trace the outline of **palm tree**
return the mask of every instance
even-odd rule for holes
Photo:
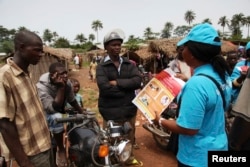
[[[206,18],[201,22],[203,23],[207,23],[212,25],[212,21],[208,18]]]
[[[55,42],[57,40],[59,36],[55,30],[53,33],[52,31],[53,39]]]
[[[171,37],[171,32],[173,29],[174,25],[170,22],[166,22],[163,30],[162,31],[161,37],[163,38],[167,38]]]
[[[20,32],[18,31],[28,30],[30,29],[25,28],[27,27],[21,26],[20,26],[17,31]]]
[[[184,18],[185,20],[189,25],[190,27],[190,24],[194,21],[196,16],[194,12],[192,10],[188,10],[185,14]]]
[[[93,34],[89,34],[88,40],[92,42],[95,40],[95,35]]]
[[[247,27],[247,31],[248,29],[247,34],[247,38],[249,38],[249,34],[250,20],[250,16],[247,16],[245,19],[245,24]]]
[[[236,31],[236,34],[233,34],[239,36],[241,34],[241,30],[240,29],[241,25],[244,25],[244,21],[245,17],[244,19],[244,14],[241,13],[233,15],[231,22],[231,25],[233,29],[233,31]]]
[[[218,24],[222,26],[223,27],[222,38],[223,40],[224,36],[224,30],[225,26],[228,26],[229,24],[229,22],[226,16],[223,16],[219,18]]]
[[[98,42],[98,30],[102,29],[103,27],[103,25],[101,21],[100,20],[96,20],[92,22],[92,28],[97,34],[97,44]]]
[[[146,40],[152,39],[153,37],[152,38],[153,33],[151,28],[149,27],[147,27],[144,32],[144,36]]]
[[[53,34],[52,33],[49,29],[45,29],[43,33],[43,38],[44,42],[48,42],[50,45],[50,41],[51,42],[53,38]]]
[[[82,45],[83,42],[86,42],[87,39],[85,38],[84,34],[80,33],[82,34],[77,34],[75,40],[79,41]]]

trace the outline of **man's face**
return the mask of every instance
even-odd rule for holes
[[[227,59],[226,59],[228,63],[228,64],[233,66],[237,63],[238,59],[238,57],[237,53],[230,53],[229,55],[228,53]]]
[[[193,67],[193,56],[188,47],[186,46],[184,46],[182,53],[183,60],[188,64],[186,65],[188,65],[192,67]]]
[[[121,48],[122,42],[119,40],[114,40],[110,41],[106,46],[105,49],[106,49],[108,54],[112,56],[112,55],[116,56],[120,54],[121,50]]]
[[[42,41],[38,40],[35,40],[31,42],[26,44],[22,44],[22,48],[21,46],[22,51],[22,55],[26,60],[29,64],[33,64],[34,65],[38,63],[43,55],[43,48]]]
[[[61,67],[57,67],[56,69],[58,76],[62,78],[65,83],[67,82],[68,78],[68,73],[66,69],[67,68]]]
[[[179,48],[178,46],[177,53],[178,59],[182,61],[183,59],[182,53],[184,49],[184,46],[180,46]]]

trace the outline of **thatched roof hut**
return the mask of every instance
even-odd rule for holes
[[[146,46],[142,47],[137,51],[135,52],[143,59],[151,59],[154,53],[164,52],[168,57],[171,57],[176,55],[176,45],[180,38],[172,38],[170,39],[162,39],[152,40],[148,41]]]
[[[69,48],[54,48],[46,46],[44,46],[43,50],[45,53],[59,57],[60,59],[71,60],[73,56],[73,50]]]
[[[45,54],[44,55],[40,60],[38,64],[36,65],[31,65],[30,64],[29,69],[31,76],[32,80],[33,80],[35,84],[39,79],[42,74],[48,72],[49,67],[51,63],[58,62],[62,62],[65,66],[67,70],[70,70],[69,62],[71,61],[73,56],[73,52],[71,49],[59,48],[54,48],[46,46],[44,46],[43,50]]]
[[[224,40],[223,39],[221,48],[222,54],[226,54],[225,53],[233,51],[237,51],[238,47],[238,46],[229,41],[226,41]]]
[[[176,47],[177,47],[176,45],[181,38],[173,38],[169,39],[164,39],[149,41],[148,51],[154,53],[160,53],[158,52],[162,51],[167,55],[169,56],[177,54],[176,53]]]
[[[173,38],[169,39],[163,39],[151,40],[147,42],[147,46],[146,47],[142,47],[137,51],[135,52],[143,59],[148,59],[152,58],[154,52],[155,53],[159,53],[159,51],[163,51],[167,56],[172,58],[173,57],[177,54],[176,49],[177,46],[175,45],[182,39],[180,38]],[[236,51],[238,47],[234,44],[232,42],[223,40],[222,42],[221,51],[222,49],[222,54],[232,51]]]

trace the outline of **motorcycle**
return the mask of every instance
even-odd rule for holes
[[[127,161],[131,154],[132,150],[132,144],[125,136],[129,133],[132,128],[129,122],[126,122],[122,125],[118,125],[112,121],[108,121],[105,129],[101,128],[96,118],[96,113],[88,110],[86,115],[82,114],[69,114],[69,116],[65,118],[60,118],[56,120],[59,123],[67,123],[67,134],[65,138],[68,144],[66,144],[69,162],[69,166],[72,167],[119,167],[123,165],[123,163]]]
[[[154,140],[159,148],[164,149],[162,150],[167,150],[168,148],[170,136],[171,136],[172,132],[166,128],[160,126],[153,123],[151,123],[147,122],[143,124],[143,128],[152,133],[153,137]],[[176,119],[177,104],[174,102],[172,102],[168,107],[167,109],[162,112],[161,117],[167,119]]]

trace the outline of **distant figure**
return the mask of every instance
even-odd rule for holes
[[[102,56],[98,54],[95,58],[96,59],[96,63],[99,64],[102,58]]]
[[[238,54],[236,51],[231,51],[233,52],[228,52],[227,55],[226,60],[229,66],[230,70],[230,76],[232,74],[233,70],[239,59]]]
[[[79,69],[79,65],[80,61],[79,56],[76,54],[73,59],[74,65],[75,65],[75,69]]]
[[[156,74],[160,72],[166,68],[167,68],[169,62],[168,58],[164,52],[160,50],[159,52],[154,54],[155,58],[154,56],[154,64],[153,69],[149,70],[153,73]]]
[[[82,57],[79,53],[78,55],[79,59],[79,69],[83,68],[82,67],[82,60],[83,62]]]
[[[232,99],[233,105],[237,99],[239,93],[243,83],[246,77],[247,71],[250,66],[250,42],[248,42],[245,48],[245,51],[246,59],[244,59],[238,62],[235,66],[231,75],[231,77],[233,88],[232,97],[233,95],[233,101]]]
[[[96,82],[96,70],[98,63],[97,65],[96,59],[93,59],[89,66],[89,71],[90,77],[93,82]]]

